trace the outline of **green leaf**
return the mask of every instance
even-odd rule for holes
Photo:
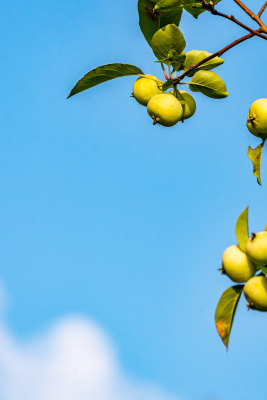
[[[244,285],[235,285],[235,286],[228,288],[222,295],[218,303],[215,315],[215,320],[216,326],[218,333],[227,349],[229,344],[229,339],[233,323],[236,310]]]
[[[211,53],[205,51],[197,50],[193,50],[186,53],[186,57],[184,65],[184,69],[185,71],[194,65],[198,63],[208,57],[212,55]],[[191,76],[192,76],[199,70],[210,70],[217,67],[223,63],[224,63],[224,60],[219,57],[215,57],[201,65],[192,71],[191,71],[186,75]]]
[[[180,55],[184,49],[186,44],[183,35],[177,26],[173,24],[170,24],[160,29],[154,34],[151,42],[151,46],[154,53],[156,57],[160,60],[175,56]]]
[[[182,5],[180,0],[161,0],[155,5],[154,10],[155,11],[167,11],[165,10],[171,11],[175,10]]]
[[[262,153],[264,145],[265,142],[263,140],[262,144],[257,147],[258,148],[252,149],[250,146],[248,149],[248,156],[251,161],[253,164],[253,173],[254,175],[257,179],[258,184],[261,185],[261,163]]]
[[[262,265],[264,266],[260,266],[262,267],[260,268],[262,273],[265,275],[267,275],[267,265]]]
[[[174,87],[173,84],[173,80],[171,79],[167,81],[162,85],[162,90],[165,91],[169,89],[169,88],[173,88]]]
[[[155,5],[161,0],[138,0],[139,25],[142,32],[148,43],[150,44],[151,40],[156,31],[165,26],[169,24],[174,24],[177,26],[179,25],[183,9],[179,8],[170,11],[166,10],[158,11],[154,9]]]
[[[236,226],[236,235],[239,246],[241,250],[245,252],[246,250],[246,245],[249,238],[248,221],[248,206],[240,215],[237,221]]]
[[[264,230],[267,231],[267,225]]]
[[[206,11],[206,9],[202,7],[202,3],[201,1],[193,0],[161,0],[155,5],[154,10],[163,11],[161,10],[167,11],[171,11],[175,10],[179,8],[183,8],[192,15],[196,18],[202,13]],[[214,0],[213,3],[216,4],[221,0]]]
[[[229,94],[226,89],[226,86],[223,80],[214,72],[210,71],[198,70],[194,75],[191,82],[186,82],[190,84],[189,85],[190,90],[194,92],[200,92],[207,96],[211,98],[218,99],[227,97]]]
[[[160,62],[164,63],[168,65],[171,64],[173,68],[174,71],[179,71],[183,69],[184,68],[185,54],[183,54],[184,52],[182,54],[178,54],[174,51],[171,51],[168,57],[166,58],[164,58],[155,62]]]
[[[190,13],[193,17],[198,18],[199,15],[206,11],[205,8],[202,7],[201,1],[191,0],[183,0],[185,1],[180,1],[185,4],[185,10]],[[214,5],[218,3],[218,2],[222,0],[213,0]]]
[[[77,83],[71,91],[68,97],[69,98],[74,95],[102,83],[112,79],[125,76],[136,75],[143,75],[142,70],[137,67],[132,65],[126,64],[114,63],[116,64],[109,64],[97,67],[97,68],[90,71],[80,80]]]

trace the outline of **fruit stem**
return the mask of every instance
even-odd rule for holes
[[[161,61],[161,64],[162,70],[166,80],[169,80],[170,79],[167,74],[164,67],[163,63]]]

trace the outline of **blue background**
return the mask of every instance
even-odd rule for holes
[[[224,54],[225,64],[215,71],[226,81],[230,97],[215,101],[196,92],[197,112],[193,118],[172,128],[154,127],[144,108],[130,98],[134,77],[114,80],[66,100],[69,91],[86,72],[99,65],[120,62],[137,65],[145,72],[163,78],[160,68],[139,29],[136,1],[96,2],[81,0],[39,2],[15,0],[1,3],[1,65],[0,216],[1,278],[8,290],[10,302],[6,320],[19,339],[24,340],[41,331],[60,316],[74,313],[92,318],[107,330],[118,347],[120,360],[126,371],[133,376],[154,381],[172,393],[186,400],[205,399],[266,399],[266,315],[247,311],[244,298],[240,303],[232,333],[229,352],[225,352],[214,325],[214,311],[220,295],[231,283],[227,277],[221,277],[218,271],[224,249],[235,242],[235,221],[245,206],[250,205],[250,231],[262,230],[267,223],[266,201],[267,191],[267,155],[264,149],[262,171],[263,187],[257,186],[247,154],[248,145],[257,146],[260,142],[249,133],[245,125],[249,106],[256,98],[267,97],[266,76],[266,42],[255,37]],[[214,52],[247,32],[232,23],[206,13],[197,21],[185,13],[180,27],[187,41],[186,50],[201,49]],[[226,1],[218,8],[256,27],[233,2]],[[255,8],[255,2],[248,0],[247,4]]]

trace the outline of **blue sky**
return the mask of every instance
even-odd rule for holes
[[[225,63],[215,71],[225,80],[230,97],[215,101],[196,92],[197,112],[192,119],[168,129],[153,125],[144,108],[130,97],[135,77],[114,80],[66,100],[69,90],[86,72],[99,65],[115,62],[124,62],[139,66],[144,72],[162,77],[154,56],[139,30],[136,1],[93,2],[82,0],[65,2],[61,0],[41,2],[13,0],[12,4],[1,3],[1,68],[0,211],[1,280],[7,294],[1,325],[19,349],[45,334],[62,319],[72,316],[86,325],[86,333],[94,323],[109,339],[121,371],[135,382],[150,382],[175,400],[266,399],[265,379],[266,363],[264,356],[267,323],[265,314],[246,311],[244,298],[240,303],[227,354],[217,335],[213,321],[216,304],[221,294],[232,282],[217,272],[224,249],[235,242],[235,221],[243,209],[250,205],[250,230],[259,231],[267,224],[266,202],[267,190],[267,155],[264,149],[262,172],[263,188],[257,186],[247,154],[248,145],[256,146],[260,142],[245,129],[246,117],[250,104],[258,98],[266,97],[266,41],[254,38],[224,54]],[[196,21],[189,15],[184,15],[181,27],[187,42],[186,50],[198,49],[214,52],[246,33],[242,29],[218,17],[204,14]],[[231,1],[224,1],[219,10],[235,15],[252,26],[248,18]],[[2,400],[18,400],[7,391]],[[0,357],[2,376],[5,366]],[[131,396],[130,392],[124,392],[124,399]]]

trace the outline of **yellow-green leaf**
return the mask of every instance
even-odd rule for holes
[[[216,73],[210,71],[198,70],[194,75],[189,85],[190,90],[194,92],[200,92],[209,97],[212,98],[218,99],[227,97],[229,94],[226,89],[226,86],[224,82]]]
[[[184,69],[185,71],[194,65],[198,63],[208,57],[212,55],[212,54],[206,51],[198,50],[192,50],[186,53],[186,58],[184,64]],[[213,58],[187,74],[188,76],[192,76],[199,70],[210,70],[217,67],[223,63],[225,63],[223,59],[219,57],[215,57]]]
[[[251,161],[253,164],[253,173],[254,175],[257,179],[258,184],[261,185],[261,163],[262,153],[264,145],[264,140],[261,145],[260,145],[254,149],[252,149],[249,145],[248,152],[248,156]]]
[[[239,246],[241,250],[245,252],[246,248],[246,244],[249,238],[248,221],[248,206],[240,215],[237,221],[236,226],[236,235]]]
[[[229,339],[233,323],[236,310],[244,285],[235,285],[235,286],[228,288],[222,295],[218,303],[215,315],[215,320],[216,326],[218,333],[227,349],[229,344]]]

